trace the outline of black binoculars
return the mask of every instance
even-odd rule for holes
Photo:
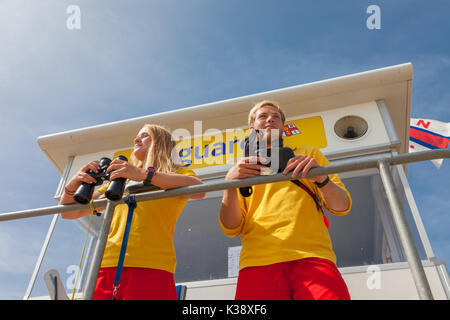
[[[74,194],[73,198],[77,202],[81,204],[87,204],[91,200],[95,187],[103,184],[107,179],[109,182],[111,172],[107,173],[106,171],[112,161],[106,157],[102,157],[99,162],[99,169],[97,173],[91,170],[90,169],[87,173],[97,181],[94,183],[82,183]],[[118,178],[112,181],[111,181],[104,195],[110,200],[117,201],[121,199],[123,195],[125,186],[126,178]],[[120,155],[115,159],[119,159],[125,161],[129,160],[124,156]]]
[[[283,141],[281,137],[279,139],[271,141],[271,148],[267,148],[267,142],[263,140],[263,133],[259,130],[253,130],[250,134],[248,139],[245,144],[245,156],[256,156],[267,159],[263,162],[257,161],[257,164],[263,165],[272,169],[277,172],[282,172],[286,167],[287,163],[289,159],[295,156],[294,152],[291,148],[283,146]],[[272,164],[274,164],[274,168],[272,168]],[[278,161],[278,166],[276,166]]]
[[[290,158],[296,156],[291,148],[283,146],[283,141],[281,137],[279,139],[271,141],[271,148],[267,148],[267,141],[264,141],[263,133],[259,130],[256,129],[251,132],[248,139],[246,140],[244,153],[245,157],[252,156],[256,156],[267,160],[261,163],[258,159],[257,164],[263,165],[272,169],[272,174],[281,172],[285,169]],[[248,197],[252,194],[253,190],[251,186],[238,188],[243,197]],[[271,167],[273,163],[274,167]]]

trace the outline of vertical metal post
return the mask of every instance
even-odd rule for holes
[[[92,300],[103,256],[114,212],[115,207],[117,202],[108,201],[104,215],[104,220],[101,227],[99,231],[99,236],[90,267],[88,272],[84,297],[85,300]]]
[[[32,276],[25,294],[23,299],[28,300],[31,294],[31,292],[33,288],[41,266],[51,238],[57,221],[59,216],[59,214],[55,214],[52,220],[46,237],[42,246],[41,251],[34,269]]]
[[[50,226],[45,239],[43,245],[30,281],[27,289],[23,299],[25,300],[29,299],[41,266],[54,230],[57,221],[59,217],[59,214],[55,214],[50,224]],[[68,175],[73,164],[74,156],[69,156],[62,176],[59,183],[55,196],[56,197],[61,195],[68,177]]]
[[[422,264],[410,230],[408,224],[404,211],[397,192],[395,186],[389,163],[385,160],[378,161],[378,166],[382,180],[392,212],[394,222],[397,228],[402,246],[405,252],[420,299],[425,300],[433,300],[432,292],[425,274],[425,272]]]

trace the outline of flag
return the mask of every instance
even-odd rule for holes
[[[410,118],[410,145],[409,152],[448,148],[450,141],[450,123],[443,122],[429,119],[420,119]],[[443,159],[435,159],[431,162],[438,168],[442,165]]]
[[[293,124],[290,124],[284,125],[284,130],[282,136],[284,137],[299,134],[301,134],[300,130],[298,129],[296,125],[292,123]]]

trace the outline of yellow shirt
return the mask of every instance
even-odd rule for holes
[[[219,216],[219,221],[222,229],[227,236],[234,237],[241,235],[242,248],[240,256],[239,270],[252,266],[260,266],[312,257],[324,258],[336,263],[336,258],[328,231],[323,219],[322,213],[317,207],[312,197],[298,186],[289,181],[273,183],[253,186],[253,194],[246,198],[242,197],[238,189],[236,189],[243,219],[240,226],[234,229],[225,228]],[[351,205],[351,198],[337,174],[329,175],[331,180],[345,190],[349,199],[349,208],[342,212],[337,212],[328,208],[317,187],[310,179],[302,179],[301,182],[317,195],[323,207],[331,213],[338,215],[344,215],[350,211]],[[302,147],[295,150],[295,155],[307,155],[314,158],[320,166],[326,166],[330,163],[318,149],[310,147]]]
[[[187,197],[180,196],[168,198],[138,202],[133,215],[127,248],[123,266],[130,267],[142,267],[163,270],[174,273],[176,266],[176,257],[173,239],[176,222],[188,199]],[[101,267],[116,267],[117,265],[128,213],[128,206],[125,204],[118,204],[115,209],[102,262]],[[179,167],[176,173],[186,175],[195,176],[195,172],[187,168]],[[106,190],[107,184],[97,190],[103,194]]]

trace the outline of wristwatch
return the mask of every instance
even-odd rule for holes
[[[155,173],[155,168],[153,167],[148,167],[146,171],[146,177],[143,182],[145,187],[151,185],[151,181]]]
[[[321,183],[314,181],[314,184],[320,188],[324,187],[330,180],[329,176],[328,175],[327,178],[322,182]]]

